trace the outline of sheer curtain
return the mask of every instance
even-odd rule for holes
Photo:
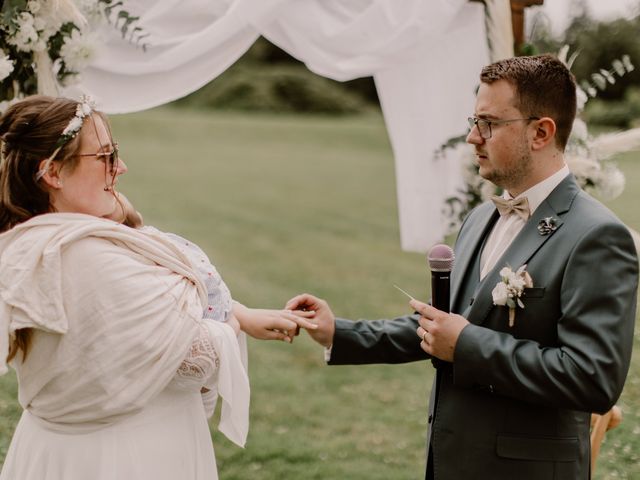
[[[122,39],[117,32],[105,30],[106,44],[96,60],[83,74],[82,90],[93,94],[107,113],[125,113],[146,109],[177,99],[203,86],[233,64],[261,35],[303,62],[315,73],[340,81],[366,76],[374,76],[395,159],[402,249],[413,251],[425,251],[443,238],[446,223],[442,213],[444,199],[451,195],[461,180],[459,164],[438,159],[434,153],[447,139],[466,133],[466,116],[473,112],[474,93],[481,67],[490,61],[486,39],[484,6],[480,3],[460,0],[125,0],[125,9],[141,18],[139,24],[149,36],[144,39],[146,51]]]

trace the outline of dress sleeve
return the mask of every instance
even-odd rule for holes
[[[178,369],[177,374],[179,378],[179,383],[185,386],[192,385],[195,387],[203,387],[205,383],[209,383],[216,376],[220,363],[219,357],[214,347],[210,337],[209,332],[205,324],[201,324],[197,335],[194,339],[188,352]]]
[[[249,398],[249,381],[241,357],[238,340],[232,328],[226,324],[208,319],[203,319],[198,332],[176,374],[175,382],[183,388],[206,389],[202,394],[203,405],[208,418],[214,413],[218,397],[222,399],[221,415],[218,429],[239,446],[244,446],[248,430]]]
[[[206,287],[208,299],[208,303],[204,310],[203,317],[223,322],[227,321],[232,308],[232,301],[230,291],[212,262],[207,255],[198,245],[171,232],[162,233],[167,237],[189,258],[195,271]]]

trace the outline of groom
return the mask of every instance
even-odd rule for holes
[[[444,480],[480,479],[503,480],[589,480],[589,433],[591,412],[605,412],[616,402],[622,390],[630,363],[638,282],[638,261],[632,238],[625,226],[604,206],[580,190],[562,158],[576,112],[576,87],[572,74],[553,56],[509,58],[483,68],[468,140],[475,148],[480,175],[504,189],[503,196],[476,208],[465,220],[455,245],[456,262],[451,275],[451,314],[417,301],[410,302],[415,314],[390,320],[353,322],[335,317],[325,301],[304,293],[292,299],[286,307],[314,309],[319,329],[308,333],[327,349],[329,364],[397,363],[432,358],[440,359],[432,390],[429,411],[427,479]],[[521,299],[514,308],[504,305],[507,286]]]

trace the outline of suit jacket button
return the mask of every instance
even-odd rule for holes
[[[428,424],[431,424],[433,419],[433,414],[429,414],[428,417]]]

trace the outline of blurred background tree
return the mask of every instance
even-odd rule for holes
[[[613,61],[627,55],[636,69],[620,77],[616,75],[614,84],[607,84],[606,88],[598,91],[597,97],[588,101],[585,111],[585,120],[590,123],[620,128],[628,128],[640,125],[640,41],[638,40],[640,32],[640,1],[638,1],[635,14],[630,17],[607,21],[597,21],[593,19],[585,0],[573,0],[572,5],[573,16],[565,32],[559,36],[554,36],[551,31],[549,22],[541,12],[533,18],[530,36],[529,51],[541,53],[548,52],[556,52],[564,45],[569,45],[572,52],[578,53],[571,70],[580,84],[583,80],[591,81],[591,75],[603,69],[610,70]]]
[[[175,102],[179,105],[186,105],[190,107],[260,111],[341,114],[363,113],[378,108],[378,98],[372,77],[362,78],[347,82],[339,82],[314,74],[304,64],[274,45],[261,36],[240,60],[221,75],[199,90],[188,96]]]

